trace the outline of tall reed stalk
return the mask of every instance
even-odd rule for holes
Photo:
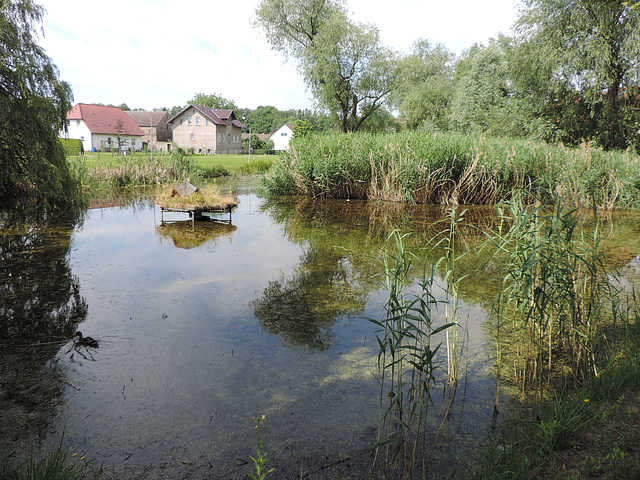
[[[595,228],[592,236],[577,235],[578,216],[575,210],[569,210],[559,201],[552,210],[542,207],[527,207],[518,199],[513,199],[506,210],[501,211],[501,226],[490,239],[505,256],[503,286],[494,310],[497,314],[500,336],[505,332],[505,319],[510,318],[509,328],[514,336],[514,375],[520,383],[523,399],[528,388],[534,389],[536,401],[541,402],[544,390],[548,388],[554,374],[554,366],[562,361],[568,365],[570,375],[575,383],[590,373],[597,374],[595,351],[600,334],[604,305],[613,301],[614,293],[602,261],[599,230]]]
[[[383,449],[386,454],[387,467],[400,478],[412,478],[419,447],[421,441],[429,407],[432,403],[431,389],[436,380],[435,371],[438,366],[436,356],[441,344],[434,345],[434,336],[452,327],[454,323],[446,323],[440,326],[434,324],[432,313],[437,301],[433,293],[435,274],[433,267],[429,273],[425,272],[417,283],[418,293],[410,293],[407,289],[413,256],[404,249],[404,237],[396,231],[389,237],[395,239],[395,253],[384,252],[383,259],[386,287],[390,295],[385,306],[386,316],[381,320],[369,319],[380,328],[377,337],[379,348],[378,358],[381,412],[379,441],[375,444],[377,454]]]

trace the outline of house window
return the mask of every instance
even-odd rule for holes
[[[221,142],[221,135],[219,132],[218,137],[218,142]]]
[[[190,115],[188,118],[188,125],[191,126],[192,124],[192,118]]]
[[[196,117],[196,125],[199,126],[201,125],[201,117],[197,116]]]
[[[195,136],[192,132],[191,136],[191,140],[194,141],[195,141]]]
[[[282,136],[287,136],[287,133],[286,132],[282,132],[281,135]]]
[[[228,143],[231,143],[231,135],[229,134],[227,135],[228,139]]]
[[[201,154],[202,153],[202,149],[198,149],[198,154]]]
[[[183,119],[180,119],[180,125],[184,124],[183,123]]]
[[[133,138],[131,140],[131,145],[134,146],[136,145],[136,140],[137,139]]]

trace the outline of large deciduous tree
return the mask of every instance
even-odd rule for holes
[[[529,103],[524,97],[523,93],[512,80],[510,56],[511,41],[509,37],[500,36],[496,39],[491,39],[487,46],[477,44],[466,51],[456,64],[455,87],[451,102],[449,123],[452,129],[468,133],[487,133],[492,135],[525,136],[535,134],[538,123],[533,114]]]
[[[577,96],[589,105],[591,116],[596,117],[598,142],[606,148],[624,148],[638,139],[638,113],[629,106],[629,94],[636,95],[640,77],[640,12],[627,2],[619,0],[524,0],[525,9],[518,22],[520,39],[527,43],[526,49],[530,53],[528,61],[522,56],[524,66],[536,64],[547,74],[547,83],[559,85],[555,90],[568,92],[569,98]],[[550,97],[544,100],[558,104],[566,99]]]
[[[345,5],[341,0],[262,0],[256,11],[256,25],[263,30],[272,48],[297,61],[299,69],[319,105],[330,112],[343,132],[355,132],[381,106],[392,89],[396,78],[396,54],[381,44],[377,28],[369,24],[355,23],[348,18]]]
[[[78,182],[71,175],[64,150],[58,139],[59,130],[66,128],[66,114],[71,106],[71,90],[68,84],[60,80],[56,67],[37,42],[37,33],[42,24],[43,8],[28,0],[1,0],[0,5],[0,199],[7,201],[19,198],[30,198],[51,206],[62,206],[76,203],[79,198]]]
[[[414,43],[411,54],[401,60],[399,66],[399,81],[397,87],[391,94],[391,103],[398,109],[408,128],[421,128],[431,130],[447,130],[447,112],[451,99],[453,88],[453,65],[454,55],[441,44],[435,45],[424,39],[420,39]]]

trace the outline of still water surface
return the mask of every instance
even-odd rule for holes
[[[376,258],[392,228],[421,231],[443,214],[441,209],[415,206],[407,219],[405,207],[377,207],[361,202],[291,200],[267,202],[248,187],[235,187],[240,203],[230,223],[190,221],[182,214],[163,214],[150,201],[90,210],[57,251],[57,262],[68,265],[66,299],[75,296],[77,328],[100,341],[99,349],[71,349],[75,323],[64,330],[68,341],[50,351],[10,357],[3,362],[6,390],[25,390],[2,403],[3,427],[8,427],[0,442],[5,452],[36,441],[63,442],[100,465],[106,478],[245,478],[255,442],[252,416],[267,415],[262,434],[272,467],[280,468],[278,478],[334,478],[362,478],[371,462],[367,447],[375,441],[380,393],[377,376],[375,327],[364,318],[381,318],[387,293],[380,286],[380,264]],[[491,353],[482,326],[487,316],[478,292],[463,299],[462,317],[468,328],[469,363],[447,422],[433,448],[434,471],[467,456],[491,431],[494,389],[489,360]],[[15,263],[21,252],[9,256],[15,269],[51,256],[29,255]],[[9,285],[17,273],[3,271],[4,279]],[[11,379],[11,360],[22,364]],[[45,238],[37,251],[46,250],[50,237]],[[28,401],[30,388],[40,398]],[[436,408],[448,403],[437,396]],[[35,378],[31,387],[22,376]],[[48,389],[34,387],[49,382]]]

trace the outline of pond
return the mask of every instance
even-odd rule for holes
[[[426,243],[432,223],[445,215],[442,208],[306,199],[264,200],[253,183],[228,185],[241,202],[229,221],[225,213],[215,221],[193,222],[181,213],[161,213],[150,199],[118,201],[88,211],[81,220],[26,219],[12,214],[4,217],[1,235],[2,330],[4,350],[1,363],[0,446],[2,453],[29,452],[34,446],[63,443],[102,468],[103,478],[246,478],[255,450],[254,417],[267,416],[262,431],[265,449],[280,478],[367,478],[372,464],[371,444],[376,441],[381,392],[378,384],[376,326],[366,318],[381,319],[388,292],[382,287],[380,252],[393,229],[415,232],[410,243],[417,248]],[[464,286],[462,297],[469,360],[445,422],[441,419],[450,399],[443,391],[435,398],[434,429],[427,461],[435,479],[456,464],[462,468],[495,426],[491,348],[484,331],[491,278]],[[640,217],[622,213],[627,239],[614,260],[624,266],[636,256]],[[99,348],[73,347],[72,337],[77,329],[99,341]],[[479,208],[468,212],[471,220],[482,225],[492,210]]]

